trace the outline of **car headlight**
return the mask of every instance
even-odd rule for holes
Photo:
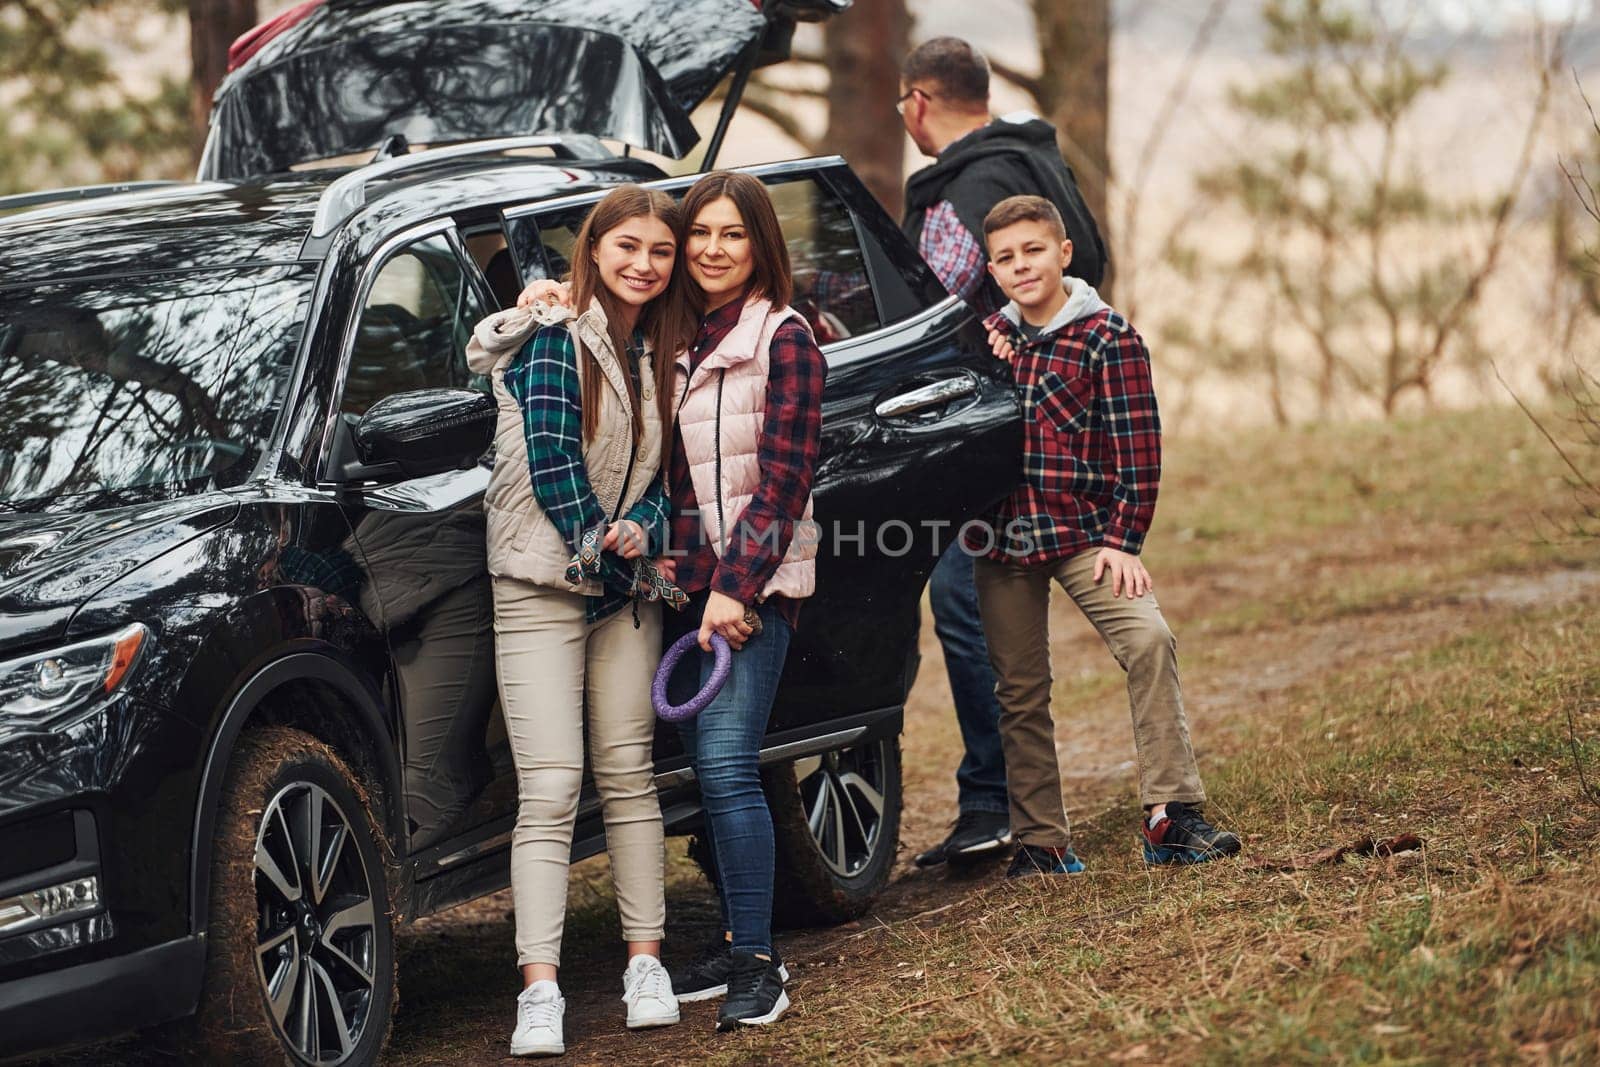
[[[149,638],[148,628],[135,622],[113,633],[38,653],[0,662],[0,740],[23,734],[39,733],[62,727],[95,710],[120,689],[133,670]]]

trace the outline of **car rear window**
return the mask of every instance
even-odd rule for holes
[[[293,265],[155,274],[106,280],[0,288],[0,482],[0,510],[74,509],[113,504],[238,483],[250,473],[281,409],[313,284],[314,267]]]

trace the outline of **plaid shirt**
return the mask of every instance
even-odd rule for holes
[[[1148,352],[1138,332],[1115,310],[1103,309],[1028,342],[1007,316],[997,312],[984,325],[1005,332],[1016,349],[1015,374],[1022,401],[1025,430],[1023,453],[1024,481],[991,515],[994,537],[989,558],[1027,566],[1057,560],[1098,545],[1138,554],[1154,515],[1161,465],[1160,422],[1151,378]]]
[[[727,546],[720,561],[706,541],[681,433],[674,432],[668,483],[671,488],[671,553],[679,555],[676,583],[689,594],[709,587],[747,605],[754,604],[786,555],[811,490],[820,445],[821,403],[827,364],[813,339],[799,323],[791,320],[778,328],[771,344],[765,420],[758,444],[761,485],[740,516],[728,516]],[[746,302],[739,298],[707,315],[690,350],[690,375],[737,324]],[[800,603],[774,596],[771,600],[792,627],[796,624]],[[776,523],[782,523],[776,551],[766,532]]]
[[[529,460],[531,486],[536,500],[574,554],[585,531],[608,525],[610,521],[592,487],[583,455],[581,391],[575,346],[566,326],[540,327],[504,371],[504,385],[522,410]],[[632,567],[611,551],[602,554],[602,595],[586,597],[586,616],[591,623],[607,617],[626,604],[633,581]],[[637,522],[645,531],[652,551],[658,551],[666,524],[666,498],[659,472],[640,499],[621,518]],[[638,358],[643,339],[637,333],[625,364],[638,382]]]
[[[919,252],[948,291],[963,298],[981,314],[990,314],[998,309],[982,305],[985,301],[983,285],[987,260],[984,245],[960,220],[951,201],[940,201],[927,211],[919,241]]]

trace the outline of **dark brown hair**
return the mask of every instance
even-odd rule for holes
[[[626,361],[629,338],[621,329],[622,302],[604,286],[594,259],[595,246],[606,233],[635,217],[659,218],[673,235],[677,249],[666,289],[642,308],[637,324],[651,343],[654,393],[663,434],[661,462],[664,468],[670,457],[671,405],[676,355],[691,341],[695,314],[686,301],[691,287],[684,273],[682,234],[685,228],[682,208],[668,194],[627,183],[614,189],[597,203],[578,231],[571,260],[571,305],[580,313],[597,302],[606,316],[612,347],[619,361]],[[587,400],[601,395],[603,374],[596,359],[579,359],[583,394],[582,425],[583,440],[591,442],[598,428],[599,405]],[[624,374],[634,418],[633,435],[636,444],[643,435],[643,418],[638,392],[631,374]]]
[[[925,42],[908,54],[902,69],[902,80],[908,87],[920,82],[930,82],[937,87],[937,95],[968,109],[987,108],[990,88],[990,67],[984,55],[965,41],[955,37],[936,37]]]
[[[689,229],[701,211],[715,200],[726,197],[734,204],[745,226],[751,245],[753,268],[750,285],[751,295],[765,297],[776,307],[788,306],[792,298],[792,268],[787,245],[770,196],[760,180],[746,174],[717,170],[702,177],[687,192],[682,203],[684,225],[681,231],[680,247],[686,247]],[[692,297],[703,310],[703,294],[696,285]]]
[[[1062,216],[1054,204],[1047,199],[1034,195],[1015,195],[1002,200],[994,206],[984,218],[983,229],[985,238],[996,231],[1024,221],[1031,221],[1044,224],[1051,228],[1058,239],[1064,240],[1067,236]]]

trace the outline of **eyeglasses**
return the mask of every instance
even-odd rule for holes
[[[903,116],[906,102],[914,96],[920,95],[925,99],[930,100],[934,99],[932,95],[928,93],[923,89],[914,87],[898,98],[895,104],[895,109],[897,113]]]

